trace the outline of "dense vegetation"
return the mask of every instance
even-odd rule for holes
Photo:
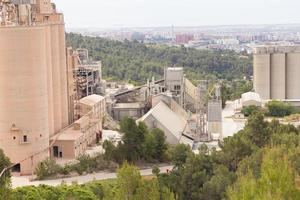
[[[134,41],[123,41],[125,42],[114,41],[97,37],[90,37],[71,33],[67,35],[67,43],[74,48],[87,48],[91,57],[95,60],[101,60],[103,64],[103,75],[107,78],[112,78],[118,80],[132,81],[138,83],[145,83],[147,79],[152,77],[150,76],[162,77],[164,68],[170,66],[183,66],[188,77],[192,80],[198,80],[202,78],[215,79],[227,79],[225,80],[241,79],[244,77],[250,77],[252,74],[252,58],[250,57],[235,53],[232,51],[218,51],[198,50],[190,48],[180,47],[172,47],[161,45],[148,45]]]
[[[45,186],[20,188],[12,191],[9,199],[25,199],[51,199],[55,200],[66,199],[110,199],[114,200],[145,199],[162,200],[166,199],[189,200],[218,200],[225,199],[234,200],[243,199],[247,200],[258,199],[300,199],[299,181],[298,178],[300,174],[300,130],[292,125],[284,125],[275,120],[271,122],[265,121],[263,113],[259,112],[254,112],[249,116],[248,121],[244,129],[233,136],[224,139],[220,144],[221,151],[209,150],[206,145],[202,145],[199,149],[199,155],[193,154],[189,146],[181,144],[172,147],[168,150],[169,158],[174,165],[174,169],[168,173],[162,172],[156,167],[153,168],[154,178],[142,179],[136,168],[128,164],[125,160],[123,166],[118,172],[118,178],[115,182],[108,184],[96,182],[84,185],[62,186],[54,188]],[[123,160],[130,159],[142,158],[139,148],[144,148],[139,145],[145,142],[139,142],[135,139],[138,145],[124,151],[115,153],[124,156],[128,155],[127,151],[133,151],[133,157],[128,157]],[[130,120],[128,118],[124,126],[130,130]],[[125,142],[129,145],[125,149],[130,147],[131,142]],[[135,127],[133,133],[140,128]],[[57,196],[41,196],[53,194]],[[36,197],[27,195],[41,195]]]
[[[119,163],[126,161],[134,162],[142,160],[150,162],[160,161],[159,162],[167,160],[166,156],[166,152],[168,148],[165,137],[164,132],[158,129],[154,129],[150,131],[145,124],[141,122],[137,125],[134,119],[128,118],[124,118],[120,123],[120,128],[122,133],[124,133],[122,143],[120,143],[115,147],[112,143],[108,141],[104,142],[105,153],[104,157],[108,160],[112,160]]]
[[[206,79],[213,83],[218,80],[222,82],[222,93],[223,107],[227,100],[232,100],[240,97],[241,94],[252,90],[252,81],[244,80],[244,77],[250,78],[252,75],[252,57],[236,53],[232,51],[220,51],[198,50],[190,48],[180,47],[173,47],[155,44],[145,44],[134,41],[129,41],[119,42],[97,37],[84,36],[77,34],[70,33],[66,35],[68,45],[74,48],[87,48],[91,57],[95,60],[101,60],[103,65],[102,71],[104,78],[108,80],[123,81],[138,84],[144,83],[153,76],[160,79],[163,76],[165,67],[174,66],[184,67],[185,72],[188,78],[197,85],[197,80]]]
[[[272,100],[266,104],[265,108],[258,107],[253,105],[243,107],[243,108],[241,111],[244,115],[246,117],[250,116],[253,113],[257,111],[259,111],[265,114],[265,116],[274,117],[282,117],[289,116],[293,114],[296,114],[297,112],[296,108],[291,106],[289,103],[281,102],[283,101]]]
[[[18,188],[12,191],[7,199],[8,200],[115,200],[160,200],[158,199],[167,200],[175,200],[174,194],[166,187],[160,187],[157,178],[143,179],[136,167],[125,162],[118,171],[116,180],[101,181],[97,181],[81,185],[75,183],[71,186],[63,185],[56,187],[42,185],[38,187],[34,187],[34,186]]]
[[[103,144],[105,151],[105,155],[99,154],[92,157],[88,155],[82,155],[76,158],[75,162],[68,163],[63,166],[57,164],[54,159],[48,158],[39,164],[35,170],[35,173],[40,180],[58,176],[62,177],[70,175],[81,175],[85,173],[91,173],[106,170],[116,171],[118,164],[122,164],[126,161],[132,162],[134,163],[138,161],[141,162],[155,163],[159,162],[168,161],[169,159],[166,153],[168,149],[164,132],[158,129],[148,130],[147,126],[143,123],[136,124],[135,120],[128,118],[123,118],[120,123],[120,130],[123,134],[122,142],[116,145],[109,141],[105,141]]]
[[[216,151],[212,150],[209,154],[205,146],[201,146],[199,155],[192,154],[188,148],[181,145],[176,147],[177,150],[173,153],[175,168],[170,174],[163,174],[159,175],[159,182],[169,187],[175,193],[179,200],[195,200],[246,199],[299,199],[300,190],[297,188],[295,183],[300,172],[299,164],[300,140],[299,129],[291,125],[283,125],[276,121],[268,122],[264,121],[264,115],[259,112],[255,112],[250,116],[244,129],[233,136],[234,137],[224,138],[224,142],[220,143],[221,151]],[[249,193],[245,197],[241,191]],[[268,181],[274,181],[274,186],[268,182]],[[274,187],[277,190],[273,193]],[[281,174],[280,171],[286,171]],[[282,163],[277,165],[280,161]],[[278,165],[275,167],[271,166]]]

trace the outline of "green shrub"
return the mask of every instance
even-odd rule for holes
[[[273,101],[268,102],[266,106],[268,110],[268,114],[269,116],[278,117],[282,117],[292,115],[290,114],[294,113],[294,109],[290,104],[279,101],[277,101],[273,100]]]
[[[48,177],[54,176],[58,174],[61,168],[56,162],[55,160],[51,158],[47,158],[47,159],[39,163],[35,170],[35,174],[36,174],[38,179],[44,179]]]
[[[241,110],[241,113],[246,117],[250,116],[252,114],[256,111],[259,111],[259,108],[257,106],[251,105],[249,106],[242,107],[244,108]]]

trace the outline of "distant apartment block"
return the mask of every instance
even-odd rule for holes
[[[177,44],[185,44],[189,42],[190,41],[194,40],[194,35],[188,34],[178,34],[177,36],[176,34],[176,38],[175,40]]]

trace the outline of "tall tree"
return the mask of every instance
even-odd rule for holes
[[[259,147],[262,147],[268,143],[271,134],[269,129],[268,128],[268,122],[265,121],[263,113],[259,112],[254,112],[249,118],[244,129],[244,132],[246,136],[251,142]]]
[[[125,117],[125,118],[121,120],[120,125],[121,130],[124,134],[123,138],[124,146],[124,152],[128,161],[135,161],[140,158],[143,152],[143,144],[145,140],[145,136],[148,132],[147,128],[143,123],[139,123],[139,125],[137,125],[135,121],[131,118]]]
[[[253,175],[251,169],[246,175],[240,174],[237,182],[233,186],[228,189],[228,200],[253,199],[269,199],[280,200],[285,199],[289,200],[300,199],[300,190],[296,187],[295,180],[295,172],[284,150],[280,148],[276,148],[272,149],[265,149],[265,151],[261,167],[261,175],[257,180]]]
[[[134,200],[136,196],[138,191],[142,184],[142,178],[137,168],[136,167],[125,162],[122,166],[118,171],[117,176],[117,186],[118,184],[117,198],[120,200]]]

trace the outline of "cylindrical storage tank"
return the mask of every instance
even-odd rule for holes
[[[286,97],[286,73],[285,75],[286,69],[286,58],[285,53],[273,53],[275,54],[271,54],[271,62],[270,67],[271,65],[271,99],[285,99]]]
[[[61,103],[62,121],[62,125],[61,123],[62,128],[67,126],[69,121],[68,118],[68,98],[67,71],[66,51],[65,40],[65,29],[63,24],[59,24],[61,25],[56,25],[58,26],[59,42],[59,61],[60,71],[61,91]]]
[[[262,99],[270,99],[270,54],[254,54],[253,66],[254,78],[254,88],[255,92],[259,94]]]
[[[62,100],[61,94],[62,96],[61,89],[61,79],[60,60],[60,56],[59,33],[58,26],[56,25],[51,25],[51,34],[52,54],[52,71],[53,101],[53,105],[54,111],[53,109],[54,119],[54,132],[57,133],[62,127],[62,114],[61,109],[62,111],[61,98]]]
[[[48,55],[47,58],[47,74],[48,92],[48,100],[49,110],[48,114],[49,118],[48,117],[49,123],[49,130],[50,136],[54,135],[55,132],[54,127],[54,106],[53,83],[53,73],[52,54],[52,50],[51,30],[51,26],[46,26],[46,54]]]
[[[22,174],[30,174],[38,162],[47,157],[50,153],[44,150],[49,146],[48,101],[47,66],[48,68],[47,60],[46,31],[45,27],[37,27],[1,27],[0,30],[0,119],[0,146],[5,152],[10,159],[12,163],[17,163],[39,152],[40,154],[21,163],[20,168]]]
[[[287,99],[300,99],[300,77],[299,79],[300,71],[300,53],[298,52],[288,53],[287,56],[287,69],[286,73],[287,81],[286,79],[287,87]]]

